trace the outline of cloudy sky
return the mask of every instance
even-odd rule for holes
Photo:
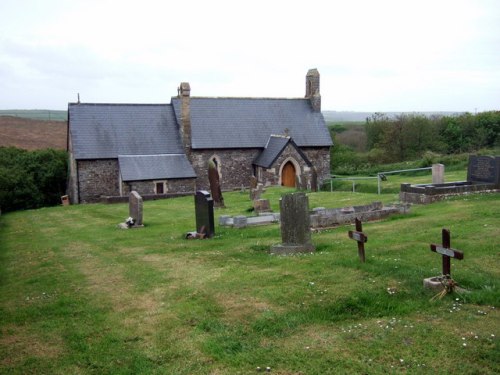
[[[310,67],[320,71],[323,110],[384,111],[478,111],[500,109],[500,2],[496,0],[395,0],[359,1],[231,0],[140,0],[0,0],[0,109],[67,109],[67,103],[76,101],[78,92],[82,102],[133,103],[168,103],[182,81],[190,82],[192,96],[302,97],[305,92],[305,74]]]

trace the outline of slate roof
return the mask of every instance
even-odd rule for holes
[[[161,154],[159,155],[119,155],[118,157],[120,170],[123,181],[130,181],[149,180],[183,178],[196,178],[195,172],[188,160],[185,154]]]
[[[285,134],[287,128],[288,133],[299,147],[310,146],[331,146],[332,142],[322,114],[312,110],[309,99],[240,98],[216,98],[190,97],[192,144],[192,149],[233,148],[264,148],[271,134]],[[181,103],[180,99],[173,97],[172,102],[177,119],[180,125]]]
[[[293,140],[289,137],[282,136],[276,135],[271,135],[269,138],[265,148],[257,157],[252,164],[266,168],[270,168],[271,166],[289,143],[297,150],[309,166],[311,164],[307,157],[302,153]]]
[[[94,104],[82,103],[80,104],[70,104],[68,109],[73,150],[75,159],[93,159],[116,158],[120,155],[178,154],[184,152],[172,106],[167,104]]]

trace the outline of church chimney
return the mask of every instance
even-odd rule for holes
[[[181,82],[179,89],[179,96],[181,100],[181,133],[183,145],[186,155],[189,157],[191,150],[191,131],[190,108],[190,86],[188,82]]]
[[[320,83],[320,75],[317,69],[311,69],[307,72],[306,79],[306,93],[305,98],[309,99],[314,112],[321,112],[321,106]]]

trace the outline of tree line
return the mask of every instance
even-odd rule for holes
[[[0,147],[0,209],[4,212],[25,209],[29,209],[55,205],[61,203],[61,196],[65,194],[67,173],[67,151],[48,149],[28,151],[12,147]]]
[[[466,113],[458,116],[434,116],[428,117],[416,114],[402,114],[392,119],[383,114],[376,114],[366,120],[367,151],[379,150],[381,162],[397,162],[414,159],[422,156],[427,150],[441,154],[453,154],[476,151],[485,148],[493,148],[500,145],[500,110],[475,114]]]

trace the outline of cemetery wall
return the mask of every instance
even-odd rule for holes
[[[89,203],[98,202],[103,194],[111,196],[115,195],[119,195],[119,168],[117,159],[104,159],[102,160],[78,160],[78,175],[80,199],[80,203]]]

